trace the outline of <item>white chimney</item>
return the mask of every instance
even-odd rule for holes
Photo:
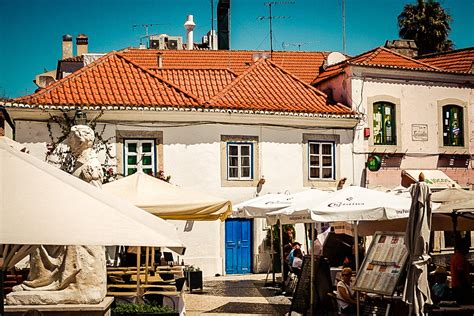
[[[187,48],[188,50],[192,50],[194,45],[193,38],[193,31],[195,27],[195,24],[193,20],[193,15],[188,15],[187,20],[184,24],[184,26],[187,31]]]

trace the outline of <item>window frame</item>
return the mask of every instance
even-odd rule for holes
[[[465,148],[465,135],[464,115],[465,115],[464,111],[464,107],[456,104],[446,104],[441,106],[441,111],[442,119],[441,123],[442,133],[442,147],[459,148]],[[460,131],[459,134],[461,137],[461,144],[457,145],[449,144],[452,139],[454,133],[451,128],[452,124],[453,116],[447,118],[445,115],[449,112],[450,114],[454,114],[452,109],[456,109],[460,114],[457,120],[459,125],[458,127]],[[446,120],[448,120],[448,124],[446,124]],[[445,135],[446,132],[449,135]]]
[[[254,144],[251,142],[244,142],[230,141],[226,143],[226,167],[227,181],[254,181],[254,161],[253,148]],[[230,174],[230,149],[229,151],[230,146],[237,146],[238,150],[237,157],[238,166],[237,164],[238,176],[236,177],[231,177]],[[249,161],[250,165],[248,166],[250,170],[249,172],[249,176],[245,177],[241,176],[243,166],[241,164],[242,157],[241,150],[243,146],[249,146]]]
[[[397,107],[394,103],[387,101],[378,101],[372,103],[372,130],[374,131],[373,136],[373,146],[397,146]],[[382,135],[382,141],[379,143],[376,142],[375,125],[375,120],[376,116],[379,112],[374,109],[381,106],[382,107],[381,112],[381,126],[380,130]],[[386,130],[386,122],[385,118],[387,114],[386,108],[388,107],[391,109],[391,114],[390,112],[391,117],[389,121],[391,122],[391,131],[394,136],[392,136],[392,142],[387,141]]]
[[[307,164],[307,172],[309,181],[332,181],[336,180],[336,145],[335,141],[310,140],[306,143],[308,144],[307,159],[308,163]],[[331,178],[326,178],[322,177],[323,173],[323,169],[330,169],[324,167],[322,162],[324,157],[322,151],[323,144],[327,144],[331,145]],[[319,167],[319,171],[320,177],[311,177],[311,171],[312,167],[311,162],[311,156],[315,154],[311,154],[311,145],[315,144],[319,144],[319,155],[318,153],[320,163]]]
[[[139,156],[142,149],[142,145],[146,143],[150,143],[151,152],[151,156],[152,162],[151,161],[152,176],[156,176],[157,172],[157,158],[156,143],[156,139],[150,138],[124,138],[123,141],[123,172],[124,176],[132,175],[127,171],[130,167],[128,160],[128,145],[132,143],[137,143],[137,157]],[[140,159],[137,158],[137,164],[132,166],[136,166],[137,172],[144,169],[142,163],[144,155],[140,155],[143,157]]]

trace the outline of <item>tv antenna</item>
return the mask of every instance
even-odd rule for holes
[[[132,25],[133,29],[137,28],[138,27],[143,27],[145,30],[145,35],[140,37],[140,44],[142,44],[142,40],[143,38],[147,38],[148,39],[150,35],[149,34],[149,29],[154,26],[162,25],[166,25],[164,24],[152,23],[150,24],[136,24]]]
[[[262,16],[258,17],[259,20],[263,20],[268,19],[269,21],[269,25],[270,45],[270,55],[272,58],[273,48],[273,37],[272,20],[275,19],[287,19],[291,17],[287,16],[273,16],[272,11],[272,7],[275,5],[280,5],[293,4],[296,2],[292,1],[272,1],[270,2],[265,2],[264,5],[269,7],[269,15],[267,16]]]
[[[297,47],[298,47],[298,51],[300,51],[301,47],[305,45],[310,44],[317,43],[315,42],[282,42],[282,48],[285,49],[290,46]]]

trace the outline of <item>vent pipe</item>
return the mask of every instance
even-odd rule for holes
[[[185,21],[184,26],[187,31],[187,50],[193,50],[194,43],[193,38],[193,31],[196,25],[193,20],[193,15],[188,15],[186,22]]]

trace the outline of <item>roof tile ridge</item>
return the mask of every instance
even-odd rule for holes
[[[300,79],[300,78],[289,72],[282,67],[269,60],[268,62],[274,67],[278,69],[284,73],[285,74],[289,76],[294,80],[304,85],[304,86],[313,90],[318,94],[323,97],[327,98],[327,95],[323,92],[307,83]]]
[[[367,51],[352,57],[347,59],[346,60],[349,65],[354,65],[363,64],[359,62],[354,62],[355,59],[359,58],[364,55],[369,55],[367,58],[369,57],[376,51],[381,47],[379,46]]]
[[[47,87],[36,92],[30,95],[20,97],[13,99],[13,101],[17,100],[18,101],[29,98],[34,99],[42,96],[47,93],[52,92],[59,87],[60,87],[65,83],[71,81],[71,80],[81,76],[85,72],[92,68],[94,68],[106,61],[108,59],[116,55],[118,53],[115,51],[111,51],[88,65],[83,67],[69,75],[55,82]]]
[[[441,71],[441,69],[437,67],[432,66],[428,64],[417,60],[409,57],[397,52],[381,46],[380,48],[386,51],[400,57],[414,62],[435,70]],[[410,68],[414,68],[412,67],[407,67]]]
[[[380,54],[383,48],[384,47],[380,46],[373,50],[373,52],[368,55],[366,59],[365,59],[363,64],[367,64]]]
[[[474,46],[470,46],[470,47],[461,48],[459,49],[451,50],[440,52],[436,52],[418,56],[415,57],[415,59],[420,59],[431,58],[440,57],[440,56],[452,54],[472,50],[474,51]]]
[[[117,56],[121,58],[135,67],[156,79],[160,80],[161,81],[170,86],[179,92],[184,94],[195,101],[200,105],[202,105],[204,101],[200,98],[189,92],[183,89],[179,86],[169,81],[162,77],[157,75],[151,71],[132,61],[121,54],[117,52]]]
[[[228,85],[217,94],[205,102],[206,104],[210,105],[215,101],[221,98],[231,89],[236,85],[239,83],[251,72],[260,64],[266,59],[265,58],[258,59],[255,63],[250,66],[243,72],[238,76]]]

